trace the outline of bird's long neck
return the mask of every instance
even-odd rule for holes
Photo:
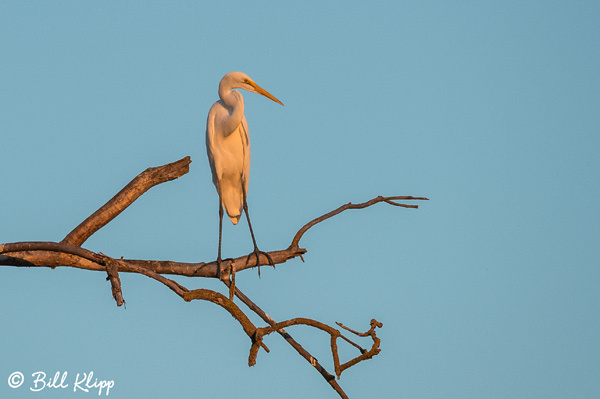
[[[244,115],[244,103],[243,98],[240,92],[224,85],[220,85],[219,90],[219,97],[229,110],[229,115],[224,117],[220,122],[222,127],[222,131],[227,135],[231,134],[241,123]]]

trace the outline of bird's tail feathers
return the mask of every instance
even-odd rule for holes
[[[222,205],[230,219],[235,226],[239,221],[243,207],[243,199],[240,194],[239,190],[235,190],[234,188],[230,187],[223,187],[222,194]]]

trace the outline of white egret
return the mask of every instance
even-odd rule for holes
[[[244,113],[244,101],[240,91],[232,90],[237,88],[260,94],[282,105],[279,100],[258,85],[248,76],[241,72],[232,72],[225,75],[220,82],[218,92],[220,99],[214,103],[209,112],[207,120],[206,139],[207,154],[211,168],[213,181],[219,197],[219,238],[217,262],[219,279],[221,276],[221,245],[223,210],[224,208],[232,223],[237,225],[243,210],[246,215],[254,247],[254,254],[259,265],[259,254],[265,255],[271,265],[274,265],[270,256],[258,249],[250,221],[246,199],[248,190],[250,163],[250,146],[247,122]]]

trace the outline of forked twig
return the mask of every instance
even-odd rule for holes
[[[254,353],[258,351],[258,346],[262,341],[263,337],[275,331],[294,325],[305,325],[313,327],[326,332],[331,335],[331,349],[338,380],[344,370],[360,362],[371,358],[379,353],[380,339],[376,336],[375,327],[382,327],[383,325],[374,319],[371,320],[371,329],[365,334],[354,333],[359,336],[371,336],[373,340],[373,345],[371,349],[367,351],[363,349],[357,344],[342,335],[340,331],[323,323],[307,318],[295,318],[293,319],[277,323],[268,327],[258,328],[256,332],[256,339],[253,346],[256,346]],[[337,338],[341,337],[359,349],[362,354],[341,365],[339,361],[339,355],[337,347]],[[336,323],[344,328],[340,323]],[[253,352],[251,348],[251,357]],[[346,329],[352,332],[352,330]]]
[[[315,225],[342,212],[349,209],[362,209],[380,202],[385,202],[392,205],[401,207],[418,209],[418,205],[407,205],[394,202],[394,200],[428,200],[428,198],[423,197],[401,196],[397,196],[387,197],[379,196],[363,203],[355,204],[349,203],[341,206],[338,208],[319,217],[314,219],[305,225],[297,232],[292,241],[290,248],[298,246],[300,240],[306,231]]]

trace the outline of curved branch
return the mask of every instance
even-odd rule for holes
[[[178,161],[158,167],[152,167],[145,170],[137,176],[126,186],[110,200],[85,220],[67,235],[61,242],[66,244],[81,245],[92,235],[101,228],[112,220],[144,193],[152,187],[161,183],[175,179],[187,173],[192,159],[188,156]]]
[[[229,312],[241,325],[243,329],[253,342],[253,347],[257,346],[256,351],[258,351],[258,346],[262,346],[267,353],[270,350],[261,342],[256,342],[254,337],[257,329],[250,320],[233,301],[222,294],[208,289],[197,289],[195,290],[186,292],[183,297],[185,301],[189,302],[195,299],[198,299],[212,302],[220,306]],[[249,360],[249,366],[253,366],[257,362],[255,357],[251,363]]]
[[[387,197],[379,196],[363,203],[355,204],[349,203],[342,206],[311,221],[305,225],[297,232],[292,241],[290,248],[294,248],[298,247],[299,242],[306,231],[315,225],[342,212],[349,209],[360,209],[365,208],[380,202],[385,202],[395,206],[418,209],[418,205],[408,205],[395,202],[397,200],[428,200],[428,198],[423,197],[401,196],[397,196]]]

